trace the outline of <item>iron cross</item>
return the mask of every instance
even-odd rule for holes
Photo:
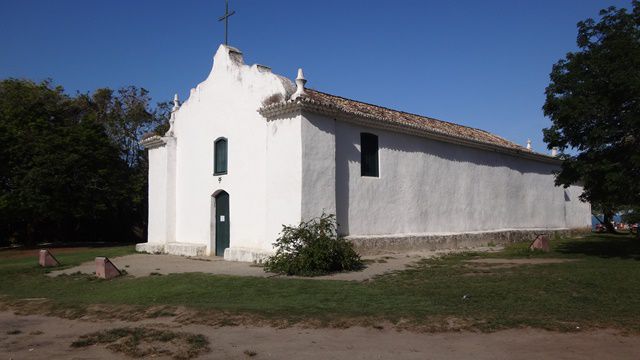
[[[226,0],[226,7],[224,16],[220,17],[219,20],[219,21],[223,21],[224,19],[225,25],[225,45],[228,45],[228,18],[236,13],[233,11],[230,13],[229,14],[228,0]]]

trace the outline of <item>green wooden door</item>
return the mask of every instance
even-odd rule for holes
[[[229,228],[229,194],[223,191],[215,197],[215,247],[216,251],[215,252],[216,256],[224,256],[224,250],[229,247],[230,241]]]

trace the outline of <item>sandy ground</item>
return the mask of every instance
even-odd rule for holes
[[[133,254],[110,259],[119,269],[126,270],[127,274],[136,277],[148,276],[152,273],[157,273],[165,275],[172,273],[198,272],[222,275],[268,277],[275,277],[280,275],[267,273],[259,266],[249,263],[224,261],[221,257],[201,257],[195,258],[169,255]],[[318,279],[364,281],[385,273],[402,270],[408,266],[422,259],[462,250],[448,250],[446,251],[432,251],[405,253],[396,253],[363,257],[367,262],[366,268],[361,271],[336,274],[311,278]],[[57,276],[61,274],[69,274],[79,272],[89,274],[95,273],[95,263],[91,261],[75,267],[57,271],[50,272],[48,276]],[[501,249],[496,247],[494,248],[474,248],[473,251],[493,251]]]
[[[398,331],[385,328],[380,329],[355,327],[346,329],[316,329],[294,328],[276,329],[268,327],[210,327],[202,325],[181,325],[173,323],[171,319],[160,320],[156,319],[140,321],[135,324],[117,321],[101,322],[62,319],[37,315],[17,316],[10,312],[0,312],[0,359],[127,359],[124,355],[113,353],[101,344],[79,349],[71,348],[70,344],[81,335],[101,330],[124,326],[144,326],[205,335],[210,343],[211,352],[203,355],[199,359],[247,359],[245,352],[255,352],[255,359],[477,359],[640,359],[640,335],[623,335],[612,330],[605,330],[570,333],[559,333],[529,329],[523,329],[486,333],[460,332],[425,334]]]

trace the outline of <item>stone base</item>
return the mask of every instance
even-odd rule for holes
[[[55,267],[60,265],[59,261],[58,261],[48,250],[44,249],[39,251],[39,265],[42,267]]]
[[[531,251],[532,250],[540,250],[546,252],[550,252],[549,236],[545,234],[541,234],[543,235],[538,235],[534,241],[530,246]]]
[[[236,247],[226,248],[224,254],[224,259],[228,261],[251,262],[257,263],[261,263],[265,261],[268,257],[273,255],[275,253],[259,249]]]
[[[206,256],[206,245],[199,244],[181,243],[167,243],[165,247],[165,253],[174,255],[189,256],[193,257],[198,256]]]
[[[96,272],[95,273],[97,277],[108,280],[117,277],[121,275],[120,271],[108,258],[104,257],[95,257]]]
[[[489,244],[502,245],[518,242],[533,242],[538,234],[549,234],[551,239],[555,236],[564,236],[591,230],[589,229],[530,229],[528,230],[508,230],[445,234],[390,235],[379,235],[347,236],[346,239],[354,244],[355,250],[361,255],[374,255],[392,252],[427,251],[450,249],[470,248],[491,245]]]
[[[206,245],[186,243],[179,243],[175,242],[173,243],[162,244],[150,243],[142,243],[136,244],[136,251],[154,254],[170,254],[175,255],[196,257],[197,256],[206,256]]]
[[[165,245],[163,244],[149,243],[140,243],[136,244],[135,249],[138,252],[144,252],[154,254],[161,254],[165,253]]]

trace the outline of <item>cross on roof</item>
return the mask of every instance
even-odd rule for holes
[[[220,16],[219,21],[223,21],[224,19],[225,25],[225,45],[228,45],[228,18],[236,13],[233,11],[230,13],[229,14],[228,0],[224,1],[226,2],[225,14],[221,17]]]

